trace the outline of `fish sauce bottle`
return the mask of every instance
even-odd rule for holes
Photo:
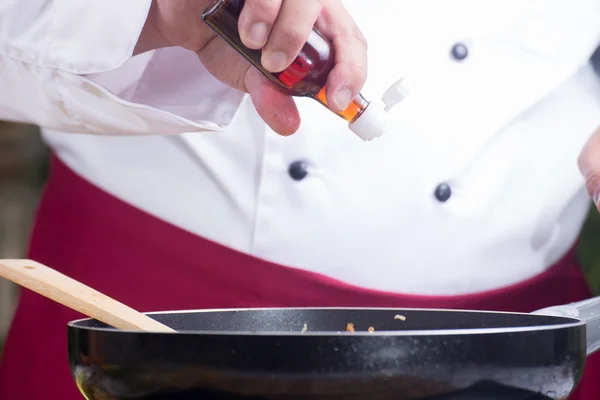
[[[204,11],[202,17],[203,21],[231,46],[236,50],[265,76],[287,94],[298,97],[311,97],[332,111],[328,106],[326,96],[326,84],[329,74],[335,65],[335,57],[334,48],[330,42],[320,34],[316,28],[312,30],[306,43],[292,64],[282,72],[272,73],[266,70],[261,64],[261,50],[251,50],[242,44],[238,28],[238,22],[245,0],[212,0]],[[369,141],[382,135],[387,121],[387,109],[372,104],[359,94],[345,110],[336,114],[348,122],[350,130],[365,141]]]

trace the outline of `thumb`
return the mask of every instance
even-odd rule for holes
[[[578,161],[579,168],[585,180],[587,190],[597,208],[599,208],[600,196],[600,126],[588,140],[580,154]]]

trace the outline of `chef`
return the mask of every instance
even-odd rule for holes
[[[577,162],[578,154],[600,121],[600,81],[588,59],[600,42],[600,0],[488,0],[365,1],[361,0],[247,0],[240,24],[241,37],[250,48],[263,48],[263,66],[277,72],[293,61],[314,23],[334,42],[339,57],[328,82],[328,100],[333,111],[341,109],[359,92],[376,101],[398,78],[405,78],[411,94],[389,111],[387,129],[380,138],[366,143],[351,132],[346,122],[310,98],[292,100],[279,93],[197,20],[208,0],[138,0],[134,2],[67,0],[3,1],[0,12],[0,118],[39,124],[53,153],[51,175],[39,207],[28,255],[142,311],[236,307],[301,306],[422,307],[480,309],[526,312],[591,296],[573,250],[587,213],[589,199]],[[80,399],[66,360],[65,324],[79,314],[23,290],[0,368],[0,399]],[[573,400],[600,399],[599,359],[589,358],[585,376]]]

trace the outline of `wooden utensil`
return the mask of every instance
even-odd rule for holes
[[[28,260],[0,260],[0,276],[41,295],[92,318],[105,323],[115,328],[123,330],[137,330],[153,332],[176,332],[176,331],[129,307],[53,269],[34,261]]]

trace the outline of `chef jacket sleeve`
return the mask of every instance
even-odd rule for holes
[[[148,14],[151,0],[26,0],[3,0],[0,4],[0,119],[36,124],[51,129],[67,132],[105,134],[164,134],[222,130],[232,121],[245,95],[218,82],[201,65],[194,53],[178,48],[169,48],[132,56],[136,44]]]

